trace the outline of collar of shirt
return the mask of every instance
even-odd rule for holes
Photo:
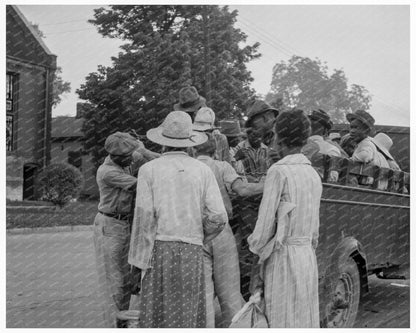
[[[318,135],[313,135],[309,137],[308,140],[308,141],[317,142],[324,142],[324,138],[322,136]]]
[[[184,155],[189,156],[187,152],[183,151],[169,151],[171,152],[166,152],[161,155],[164,156],[169,156],[174,155],[172,156],[179,155]]]
[[[103,164],[123,170],[123,172],[129,172],[129,167],[122,168],[122,167],[113,161],[109,155],[105,158],[105,159]]]
[[[252,147],[247,139],[243,141],[238,144],[237,147],[242,148],[252,148]],[[262,141],[259,148],[265,148],[267,149],[268,148]]]
[[[276,164],[283,165],[306,164],[312,165],[309,159],[303,154],[301,153],[297,153],[299,154],[294,154],[288,155],[276,162]]]
[[[199,155],[197,158],[197,160],[204,161],[204,160],[207,161],[213,160],[210,156],[204,155]]]

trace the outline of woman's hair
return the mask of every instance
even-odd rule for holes
[[[276,120],[275,128],[275,132],[277,136],[281,139],[286,146],[291,147],[303,146],[310,135],[311,131],[311,124],[309,119],[303,110],[297,109],[292,110],[280,113]]]
[[[216,143],[215,139],[212,134],[208,133],[205,134],[208,136],[208,140],[200,145],[194,147],[195,150],[197,155],[202,155],[202,154],[210,156],[212,156],[215,154],[216,150]]]

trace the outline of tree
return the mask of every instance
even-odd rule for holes
[[[349,89],[348,85],[348,81],[343,70],[335,69],[332,74],[328,73],[328,67],[318,59],[312,60],[306,57],[293,56],[287,63],[283,61],[274,66],[273,71],[271,87],[271,92],[265,97],[268,101],[274,98],[281,99],[286,107],[294,107],[302,109],[306,111],[319,108],[328,112],[335,123],[341,123],[345,121],[345,115],[358,109],[368,110],[370,108],[371,96],[365,87],[353,83]]]
[[[65,82],[61,76],[62,72],[62,68],[58,66],[55,71],[53,75],[53,81],[52,102],[52,107],[54,107],[60,103],[62,99],[61,100],[61,95],[65,93],[69,93],[71,91],[71,87],[70,82],[66,81]]]
[[[70,82],[66,81],[63,80],[61,75],[62,73],[62,68],[58,66],[55,71],[53,76],[53,80],[52,103],[52,107],[54,107],[60,103],[62,99],[61,100],[61,95],[65,93],[69,93],[71,90]],[[43,38],[45,38],[45,34],[41,31],[38,24],[34,23],[30,23],[31,25],[38,37]]]
[[[116,130],[125,131],[132,129],[144,134],[151,127],[158,126],[177,101],[179,88],[188,84],[193,85],[198,89],[199,93],[207,98],[207,103],[216,113],[217,119],[228,117],[241,117],[246,108],[246,103],[255,95],[249,84],[253,80],[246,66],[247,62],[260,56],[257,52],[258,43],[241,47],[247,36],[235,26],[237,11],[229,12],[228,7],[210,6],[148,5],[126,6],[119,5],[95,10],[94,19],[90,20],[103,36],[122,39],[126,41],[117,57],[112,57],[113,65],[108,67],[99,66],[97,71],[88,75],[85,82],[77,92],[89,105],[85,114],[86,121],[83,129],[86,137],[85,148],[94,154],[97,164],[104,155],[103,144],[107,136]]]

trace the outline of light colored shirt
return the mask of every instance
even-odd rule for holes
[[[308,138],[306,145],[303,147],[301,152],[310,160],[312,161],[313,157],[316,153],[332,156],[337,156],[341,157],[342,155],[340,149],[334,145],[325,140],[322,136],[318,135],[313,135]],[[335,182],[338,180],[339,173],[332,169],[328,177],[328,181]],[[322,179],[324,175],[324,168],[317,167],[316,169],[321,177]]]
[[[354,161],[358,161],[364,163],[370,163],[371,165],[375,165],[381,167],[389,167],[387,162],[383,155],[379,152],[374,144],[369,137],[368,137],[359,142],[354,151],[352,158]]]
[[[111,160],[110,156],[107,156],[102,165],[98,168],[96,178],[100,195],[100,201],[98,206],[98,210],[105,213],[109,213],[127,214],[131,212],[134,193],[137,178],[130,174],[129,168],[123,168]]]
[[[388,162],[382,153],[380,153],[375,145],[368,136],[360,142],[356,147],[352,156],[352,160],[377,166],[385,168],[389,168],[390,166]],[[377,188],[383,190],[387,188],[388,184],[388,180],[380,180]],[[374,180],[372,177],[367,177],[364,184],[372,184]]]
[[[143,269],[150,267],[154,240],[169,241],[179,241],[203,246],[203,240],[210,228],[214,233],[221,230],[228,221],[227,215],[218,185],[213,173],[207,165],[189,156],[184,152],[166,152],[160,157],[145,164],[140,168],[138,176],[135,214],[134,214],[128,263]]]
[[[334,145],[326,141],[322,136],[318,135],[313,135],[309,137],[307,141],[309,142],[313,142],[317,144],[319,148],[319,153],[332,156],[341,156],[341,151]]]
[[[232,217],[232,205],[231,200],[228,193],[232,189],[232,185],[236,180],[241,178],[233,168],[228,162],[215,160],[208,156],[202,155],[197,157],[197,159],[210,167],[214,174],[218,184],[224,203],[229,219]]]

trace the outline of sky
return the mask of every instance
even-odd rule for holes
[[[257,92],[264,95],[269,91],[273,67],[276,63],[289,60],[293,54],[313,59],[317,58],[326,63],[331,72],[335,69],[343,69],[350,84],[359,84],[367,88],[373,97],[370,111],[378,124],[410,126],[410,6],[406,5],[229,5],[230,10],[239,10],[236,26],[248,35],[247,43],[260,42],[261,58],[253,61],[247,65],[254,79],[252,86]],[[111,65],[111,56],[117,56],[122,41],[103,37],[97,31],[87,20],[93,18],[94,10],[101,5],[17,5],[21,11],[30,22],[38,24],[46,37],[44,41],[52,53],[56,54],[58,66],[63,68],[62,78],[71,83],[71,93],[62,96],[62,101],[53,111],[53,116],[64,115],[75,115],[78,97],[75,92],[85,80],[88,74],[97,70],[98,65]]]

